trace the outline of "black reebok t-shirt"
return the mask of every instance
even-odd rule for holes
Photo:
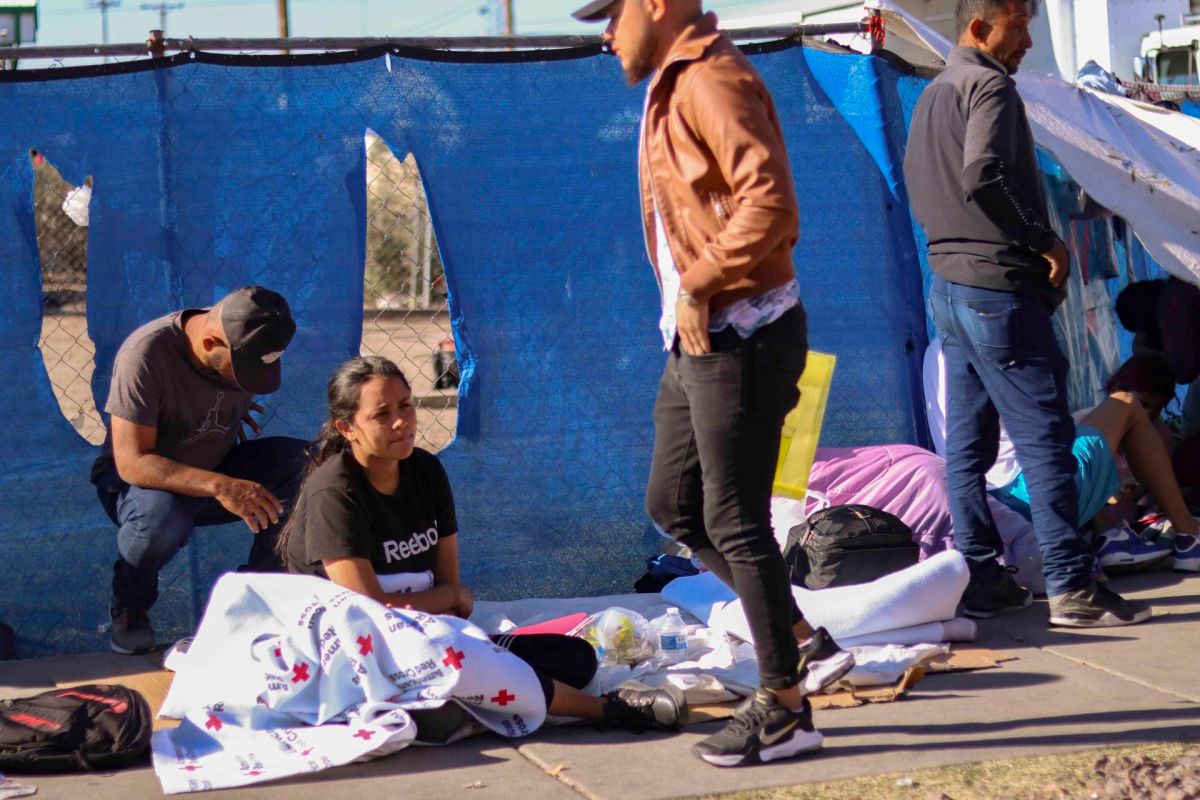
[[[371,485],[365,473],[349,451],[333,457],[315,469],[303,486],[293,513],[293,526],[287,546],[287,563],[289,572],[327,577],[321,561],[354,556],[371,560],[377,575],[431,571],[434,565],[434,546],[443,537],[457,534],[457,524],[453,498],[447,475],[436,456],[418,447],[409,458],[400,463],[400,484],[393,495],[384,495]]]

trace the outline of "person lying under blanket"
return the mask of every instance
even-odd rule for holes
[[[830,505],[863,504],[894,514],[910,527],[921,550],[921,560],[954,547],[944,460],[937,454],[915,445],[889,444],[842,448],[818,448],[807,488],[826,499]],[[997,500],[989,499],[989,507],[1004,545],[1003,563],[1014,571],[1016,580],[1036,594],[1045,594],[1045,582],[1041,572],[1041,556],[1029,521]],[[777,538],[785,541],[790,529],[807,516],[797,501],[778,497],[773,500],[773,517]]]
[[[471,591],[460,582],[456,514],[449,480],[437,456],[415,446],[416,410],[408,380],[394,363],[382,357],[363,357],[344,362],[328,384],[329,416],[317,441],[314,463],[304,481],[291,519],[279,538],[278,548],[289,572],[323,577],[386,605],[468,618],[473,606]],[[594,720],[606,726],[639,732],[649,728],[675,730],[684,722],[688,707],[681,691],[674,687],[653,689],[631,682],[600,698],[582,692],[598,668],[594,650],[582,639],[554,634],[496,637],[492,640],[531,665],[540,680],[550,714]],[[451,702],[434,711],[414,713],[421,741],[443,741],[465,717]]]

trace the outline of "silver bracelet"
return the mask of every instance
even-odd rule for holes
[[[681,288],[678,294],[678,300],[692,307],[697,307],[701,305],[701,303],[687,292]]]

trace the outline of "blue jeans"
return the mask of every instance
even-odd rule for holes
[[[196,526],[218,525],[241,521],[212,498],[194,497],[126,484],[112,468],[95,479],[99,499],[108,516],[119,526],[117,541],[119,557],[114,566],[112,607],[116,611],[122,609],[148,610],[158,598],[158,573],[187,542]],[[269,437],[237,444],[214,471],[228,476],[260,483],[274,493],[284,505],[284,514],[277,523],[254,535],[246,570],[262,572],[281,571],[282,565],[274,550],[276,539],[299,488],[308,461],[306,441],[285,437]]]
[[[1031,517],[1042,556],[1048,596],[1083,588],[1092,581],[1095,553],[1087,537],[1078,529],[1078,504],[1074,476],[1077,465],[1072,450],[1076,430],[1068,409],[1065,386],[1068,363],[1055,339],[1049,305],[1036,295],[975,288],[935,278],[929,292],[933,319],[943,342],[947,387],[947,484],[956,548],[967,558],[972,574],[989,569],[1004,547],[987,505],[988,496],[984,476],[997,457],[1001,418],[1011,439],[1029,489]]]

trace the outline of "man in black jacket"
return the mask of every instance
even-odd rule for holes
[[[1152,614],[1147,605],[1123,599],[1095,581],[1095,550],[1079,528],[1073,445],[1076,431],[1066,401],[1067,361],[1056,342],[1051,320],[1053,310],[1062,300],[1070,263],[1065,245],[1051,229],[1042,192],[1034,144],[1022,101],[1011,77],[1032,44],[1028,29],[1032,14],[1025,0],[959,0],[956,9],[958,45],[950,54],[945,71],[927,87],[914,110],[904,168],[911,205],[927,236],[929,264],[936,275],[929,291],[932,314],[942,340],[947,370],[947,477],[956,546],[968,560],[972,577],[963,598],[966,615],[982,617],[1029,605],[1032,596],[996,561],[1004,548],[988,508],[984,474],[996,459],[1001,418],[1012,440],[1029,489],[1032,518],[1043,557],[1052,625],[1103,627],[1141,622]]]

